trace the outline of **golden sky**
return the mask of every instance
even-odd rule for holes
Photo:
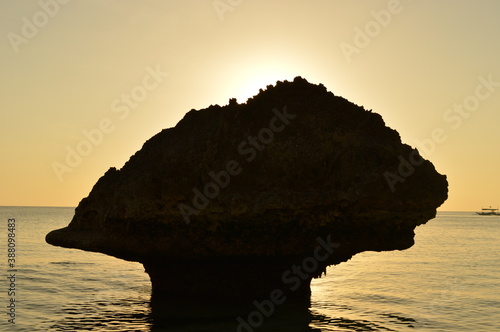
[[[439,210],[473,211],[489,205],[500,206],[500,42],[500,1],[441,0],[338,1],[334,0],[56,0],[21,1],[7,0],[0,2],[1,39],[0,50],[1,117],[0,126],[0,205],[57,206],[76,206],[109,167],[120,167],[152,136],[164,128],[172,127],[192,108],[199,109],[214,104],[225,105],[232,96],[242,102],[269,84],[301,76],[313,83],[322,83],[333,93],[381,114],[387,125],[399,132],[404,142],[417,148],[449,181],[449,199]]]

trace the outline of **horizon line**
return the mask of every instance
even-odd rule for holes
[[[78,206],[54,206],[30,205],[0,205],[0,207],[24,207],[28,208],[32,207],[47,208],[75,208]],[[474,210],[438,210],[435,212],[477,212]]]

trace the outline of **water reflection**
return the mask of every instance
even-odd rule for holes
[[[413,318],[407,317],[403,314],[397,313],[387,313],[379,312],[365,308],[356,308],[349,306],[323,302],[313,304],[314,309],[311,310],[313,318],[309,326],[318,328],[322,331],[402,331],[413,330],[417,325],[417,321]],[[325,311],[332,314],[324,314]]]
[[[55,321],[47,321],[43,323],[47,331],[130,331],[146,332],[150,330],[152,323],[151,313],[148,302],[144,302],[133,299],[123,299],[125,300],[109,301],[104,300],[84,303],[75,303],[69,304],[63,307],[60,314],[63,317]]]
[[[352,308],[347,308],[343,305],[336,306],[333,302],[311,307],[309,303],[287,302],[274,308],[266,307],[261,311],[257,310],[256,306],[248,301],[239,302],[217,301],[178,301],[141,301],[137,299],[126,299],[114,301],[101,300],[93,302],[68,304],[61,310],[62,318],[55,322],[46,322],[47,331],[82,331],[86,330],[101,331],[174,332],[251,332],[257,331],[270,332],[315,332],[338,331],[399,331],[398,325],[401,329],[410,329],[416,326],[416,321],[412,318],[396,313],[357,312]],[[321,305],[327,305],[329,310],[326,315]]]
[[[232,331],[244,332],[263,331],[320,331],[316,329],[310,329],[311,315],[309,311],[309,303],[297,302],[290,302],[275,306],[270,306],[269,302],[257,301],[262,306],[256,307],[253,301],[179,301],[152,301],[152,307],[153,326],[151,331],[185,332],[190,331],[219,332]]]
[[[165,302],[152,302],[152,324],[151,332],[192,332],[196,331],[211,332],[251,332],[255,331],[274,332],[300,332],[353,331],[399,331],[403,329],[413,329],[417,323],[414,319],[397,313],[379,313],[367,311],[363,312],[357,312],[342,305],[337,306],[333,303],[324,304],[340,315],[331,315],[320,312],[316,309],[314,304],[293,302],[283,304],[274,308],[272,314],[266,316],[263,311],[256,310],[256,305],[247,303],[209,302],[204,303],[200,302],[194,303],[187,301],[181,302],[177,301]]]

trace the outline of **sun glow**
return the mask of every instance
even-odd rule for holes
[[[297,74],[291,73],[291,71],[280,68],[274,68],[271,66],[264,66],[262,67],[258,67],[258,70],[253,70],[254,68],[248,70],[239,77],[238,81],[233,85],[232,92],[232,96],[240,103],[244,103],[250,98],[258,94],[260,89],[265,90],[268,85],[275,85],[277,81],[286,81],[284,80],[292,81]]]

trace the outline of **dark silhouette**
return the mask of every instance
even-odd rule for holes
[[[143,263],[152,281],[154,301],[164,298],[201,299],[245,299],[277,308],[291,301],[308,302],[310,295],[310,281],[326,272],[326,266],[346,261],[358,252],[406,249],[414,244],[414,228],[434,217],[436,210],[447,198],[447,178],[437,173],[430,162],[422,159],[416,150],[402,143],[397,132],[385,126],[381,116],[334,95],[321,85],[313,85],[298,76],[293,82],[278,82],[242,104],[233,100],[226,106],[215,105],[199,111],[191,110],[174,128],[166,129],[153,137],[119,170],[112,168],[95,184],[89,196],[81,201],[71,222],[67,227],[47,234],[46,241],[53,245],[99,252]]]

